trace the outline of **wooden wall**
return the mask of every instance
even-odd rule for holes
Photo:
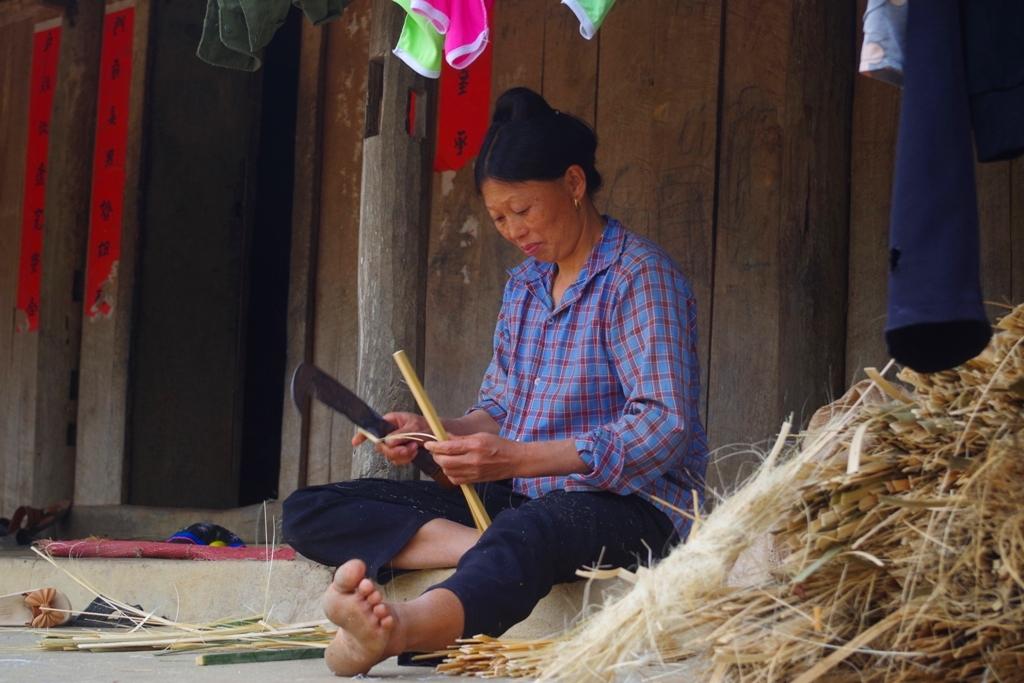
[[[42,265],[42,298],[39,331],[17,332],[15,318],[33,29],[41,20],[61,20],[61,10],[29,0],[0,0],[0,279],[0,516],[23,504],[42,505],[73,496],[77,505],[120,503],[227,506],[238,504],[249,252],[257,181],[257,136],[261,125],[261,76],[212,67],[195,58],[205,2],[136,1],[121,260],[116,290],[111,293],[112,316],[82,321],[82,285],[88,229],[95,113],[104,10],[126,5],[118,0],[79,0],[72,21],[64,16],[50,133]]]
[[[15,311],[20,244],[33,30],[38,23],[60,17],[52,8],[21,0],[0,3],[0,157],[5,168],[0,181],[0,304],[3,308],[0,353],[0,508],[7,512],[20,504],[43,504],[73,496],[82,302],[80,285],[88,227],[93,134],[99,66],[99,37],[104,13],[103,0],[88,0],[78,3],[75,23],[63,21],[52,108],[48,122],[49,150],[45,165],[45,199],[38,329],[18,332]]]
[[[664,246],[686,271],[698,300],[704,411],[714,444],[748,443],[767,438],[789,411],[805,414],[841,386],[844,355],[849,148],[853,54],[853,13],[822,2],[681,1],[619,3],[594,41],[583,41],[570,14],[551,2],[542,9],[527,2],[497,13],[495,92],[520,83],[539,89],[556,108],[571,111],[594,123],[599,139],[598,163],[607,184],[597,197],[598,208]],[[507,267],[518,259],[513,249],[502,244],[474,193],[470,169],[437,178],[428,291],[427,386],[434,387],[443,411],[459,412],[472,400],[490,353],[491,334]],[[743,458],[722,459],[722,478],[732,480]],[[544,25],[526,19],[533,11],[545,15]]]
[[[521,84],[541,91],[554,106],[592,121],[600,139],[598,161],[606,185],[596,198],[600,209],[663,245],[686,271],[698,299],[705,420],[718,455],[709,481],[719,487],[736,480],[753,462],[745,446],[770,439],[788,414],[800,423],[853,380],[864,366],[885,364],[884,337],[888,215],[899,98],[897,89],[856,75],[862,4],[804,0],[635,0],[618,2],[594,41],[582,40],[572,13],[554,1],[527,0],[496,7],[493,95]],[[501,241],[474,191],[471,168],[434,175],[426,295],[426,386],[442,413],[457,414],[473,401],[489,357],[493,327],[507,270],[520,259],[515,249]],[[346,74],[346,89],[323,90],[322,196],[312,338],[313,358],[348,383],[354,379],[358,342],[354,309],[357,182],[350,174],[361,166],[356,142],[365,74]],[[1008,303],[1024,294],[1023,210],[1024,166],[1019,162],[979,166],[985,297]],[[296,437],[283,445],[282,462],[292,461],[282,495],[299,485],[341,478],[348,472],[350,424],[315,407],[306,445]],[[341,67],[326,64],[327,83],[350,64],[347,55]],[[358,65],[363,45],[351,31],[348,37]],[[368,21],[359,1],[353,16]]]
[[[597,197],[599,208],[663,245],[686,271],[699,301],[704,412],[713,445],[721,448],[712,484],[733,481],[749,462],[742,445],[769,439],[790,412],[801,422],[869,365],[882,365],[888,217],[899,93],[889,86],[855,76],[860,6],[823,0],[620,0],[593,41],[581,39],[575,17],[555,0],[522,0],[497,4],[494,37],[494,95],[516,84],[539,89],[554,106],[592,121],[601,141],[598,162],[607,184]],[[44,318],[45,333],[32,337],[14,333],[27,101],[24,97],[33,23],[56,13],[30,0],[0,0],[0,311],[0,473],[0,514],[23,502],[44,503],[71,492],[75,401],[66,376],[83,357],[78,413],[79,491],[113,491],[85,502],[119,502],[131,481],[139,502],[156,502],[188,451],[192,472],[207,451],[195,445],[195,426],[172,424],[161,401],[175,366],[193,368],[206,351],[188,350],[164,362],[172,337],[159,326],[194,319],[194,303],[215,289],[223,311],[242,306],[244,294],[174,272],[175,226],[194,221],[177,185],[151,182],[145,202],[139,203],[147,179],[190,175],[167,151],[178,145],[165,117],[201,119],[205,106],[251,118],[257,86],[241,74],[212,73],[185,53],[159,52],[161,37],[141,41],[151,59],[146,71],[163,76],[164,90],[147,91],[147,119],[158,134],[144,144],[135,130],[135,193],[125,197],[131,221],[138,220],[140,276],[123,280],[121,318],[79,334],[78,304],[67,297],[73,266],[54,271],[43,290],[60,293],[63,308]],[[302,29],[286,372],[309,358],[354,388],[359,376],[358,272],[359,224],[372,0],[354,0],[337,23]],[[507,269],[520,258],[494,231],[466,169],[433,175],[431,226],[426,236],[425,317],[425,385],[442,413],[457,414],[473,401],[490,354],[491,336]],[[994,313],[1024,294],[1024,161],[978,166],[984,287]],[[302,485],[348,478],[352,472],[351,424],[316,404],[305,422],[288,400],[282,414],[281,496]],[[74,260],[85,233],[78,200],[54,203],[54,215],[68,215],[64,238],[48,247],[48,260]],[[207,202],[229,227],[248,190],[234,183],[196,188],[189,198]],[[211,405],[207,421],[235,425],[240,380],[225,394],[195,393]],[[196,34],[202,3],[141,3]],[[84,137],[68,128],[65,139],[82,148],[64,159],[69,197],[82,195],[82,179],[71,167],[89,159]],[[226,82],[184,102],[167,84],[189,72]],[[187,142],[249,149],[248,124],[233,131],[196,133]],[[236,434],[223,432],[224,476],[234,484]],[[65,77],[84,92],[95,78],[83,58]],[[147,325],[144,315],[162,290],[170,316]],[[165,502],[177,505],[218,492],[197,487],[192,492],[172,491]],[[223,252],[241,252],[238,232],[217,232]],[[88,98],[67,98],[61,116],[88,110]],[[129,462],[124,451],[126,430],[145,454]],[[128,409],[133,386],[154,400]],[[225,347],[220,368],[238,366],[232,350]],[[82,2],[95,22],[98,0]]]
[[[32,51],[33,25],[41,18],[34,14],[14,17],[0,25],[0,285],[0,411],[0,504],[14,496],[20,487],[19,464],[19,435],[21,404],[21,381],[12,363],[15,339],[14,314],[17,302],[26,144],[29,112],[28,103],[29,75]]]

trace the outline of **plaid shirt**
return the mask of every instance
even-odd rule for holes
[[[501,437],[524,442],[573,438],[580,457],[591,470],[585,474],[515,479],[515,491],[534,498],[554,490],[580,491],[607,490],[623,495],[639,492],[652,494],[686,511],[693,510],[692,491],[702,496],[708,453],[698,407],[700,392],[695,300],[680,270],[661,249],[609,219],[602,235],[576,280],[565,292],[560,303],[553,307],[550,289],[556,267],[530,258],[510,271],[494,336],[494,354],[483,380],[476,409],[485,410],[499,424]],[[688,534],[690,521],[668,508],[652,501],[671,518],[682,539]]]

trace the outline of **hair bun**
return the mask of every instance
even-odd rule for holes
[[[572,114],[554,110],[541,95],[525,87],[517,87],[506,91],[498,97],[491,123],[482,143],[474,169],[474,176],[478,192],[486,179],[510,182],[519,182],[541,180],[549,181],[563,177],[567,169],[574,164],[580,166],[586,174],[587,191],[591,196],[601,188],[602,180],[595,166],[596,135],[587,123]]]
[[[522,87],[516,87],[506,91],[497,99],[492,120],[492,124],[520,121],[540,116],[555,116],[556,112],[541,95],[528,88]]]

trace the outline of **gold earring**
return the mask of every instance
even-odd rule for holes
[[[574,206],[576,210],[579,210],[581,205],[579,200],[578,198],[574,198]]]

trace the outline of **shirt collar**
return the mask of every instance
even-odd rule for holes
[[[585,285],[591,278],[614,264],[622,252],[625,239],[625,231],[617,220],[604,216],[606,223],[601,238],[588,257],[573,287]],[[525,284],[538,281],[546,283],[554,270],[554,264],[538,261],[535,257],[530,257],[507,271],[510,277]]]

